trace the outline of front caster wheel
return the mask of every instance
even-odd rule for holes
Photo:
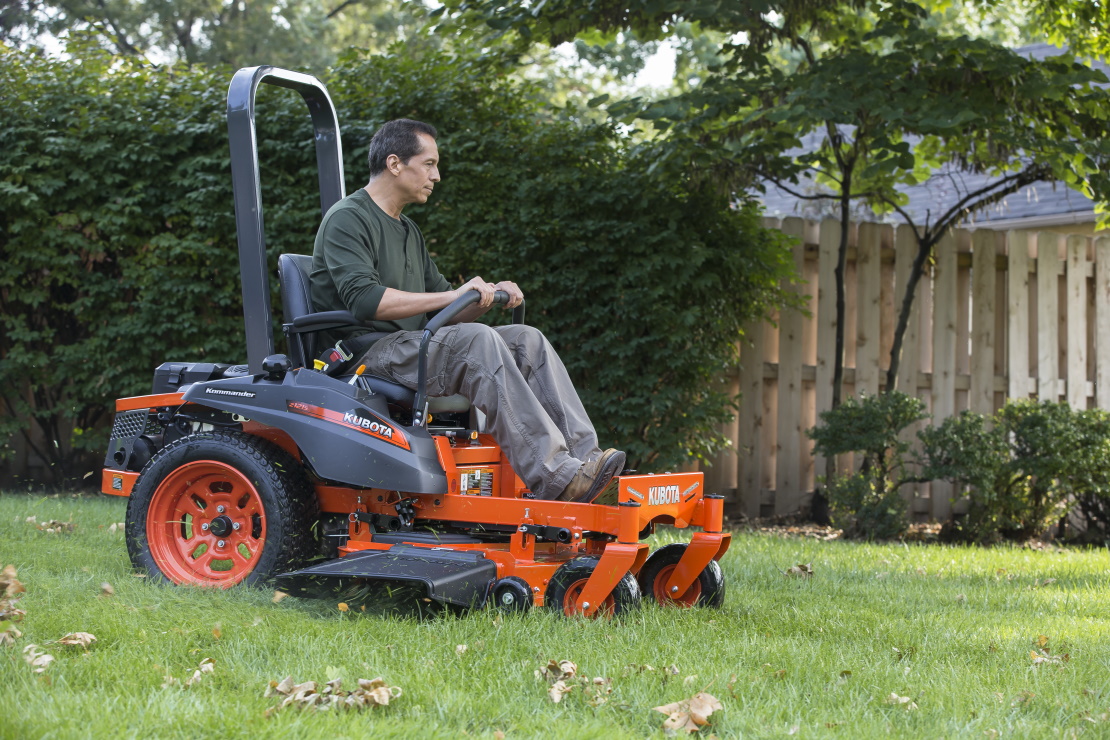
[[[686,550],[687,545],[679,543],[668,545],[658,549],[649,557],[639,572],[638,579],[641,590],[645,595],[650,594],[660,605],[687,608],[698,606],[718,608],[722,606],[725,594],[725,586],[722,572],[717,561],[711,561],[683,594],[672,594],[667,592],[666,584]]]
[[[599,559],[595,557],[582,556],[566,562],[557,569],[551,579],[545,594],[545,606],[566,616],[582,615],[582,610],[578,604],[579,598],[587,582],[597,566]],[[640,601],[640,588],[631,573],[625,573],[608,596],[602,602],[594,613],[594,617],[601,616],[607,618],[629,612],[638,608]]]
[[[490,597],[493,606],[500,611],[522,613],[528,611],[533,604],[533,591],[527,582],[520,577],[510,576],[495,582],[492,587]]]
[[[265,440],[240,433],[217,431],[189,435],[173,442],[155,454],[140,475],[128,503],[126,536],[129,555],[134,566],[173,583],[221,587],[265,583],[271,576],[299,567],[313,552],[312,524],[316,513],[315,497],[301,466],[284,451]]]

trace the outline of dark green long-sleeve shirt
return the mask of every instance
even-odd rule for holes
[[[422,235],[414,222],[402,215],[400,220],[392,218],[378,206],[364,189],[360,188],[334,205],[326,214],[316,235],[310,278],[311,297],[315,311],[348,310],[361,320],[372,322],[373,330],[387,332],[419,330],[428,322],[426,314],[389,321],[372,321],[385,289],[390,288],[413,293],[445,292],[452,287],[438,270],[428,252]],[[355,329],[332,330],[332,341],[365,332]]]

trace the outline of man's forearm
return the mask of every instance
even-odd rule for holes
[[[448,305],[457,297],[455,291],[449,291],[434,293],[413,293],[387,288],[382,296],[374,316],[375,320],[387,321],[407,318],[444,308]]]

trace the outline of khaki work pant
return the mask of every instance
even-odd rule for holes
[[[432,337],[428,347],[427,392],[429,396],[463,395],[486,415],[486,427],[507,455],[514,470],[538,498],[555,498],[564,490],[584,462],[600,454],[596,433],[560,358],[541,332],[525,324],[493,327],[475,322],[444,327]],[[422,332],[398,332],[378,341],[360,358],[369,373],[385,377],[414,390],[417,385],[419,345]]]

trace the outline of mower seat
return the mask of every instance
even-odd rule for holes
[[[294,367],[313,367],[313,361],[322,351],[317,345],[317,332],[342,326],[362,326],[353,315],[345,311],[315,312],[312,305],[309,278],[312,260],[311,255],[281,254],[278,260],[279,282],[283,309],[284,327],[288,343],[288,353]],[[389,402],[410,410],[415,400],[415,391],[386,378],[366,374],[362,376],[362,384],[373,392],[384,396]],[[467,412],[470,408],[470,401],[462,395],[429,398],[428,411],[434,414]]]

